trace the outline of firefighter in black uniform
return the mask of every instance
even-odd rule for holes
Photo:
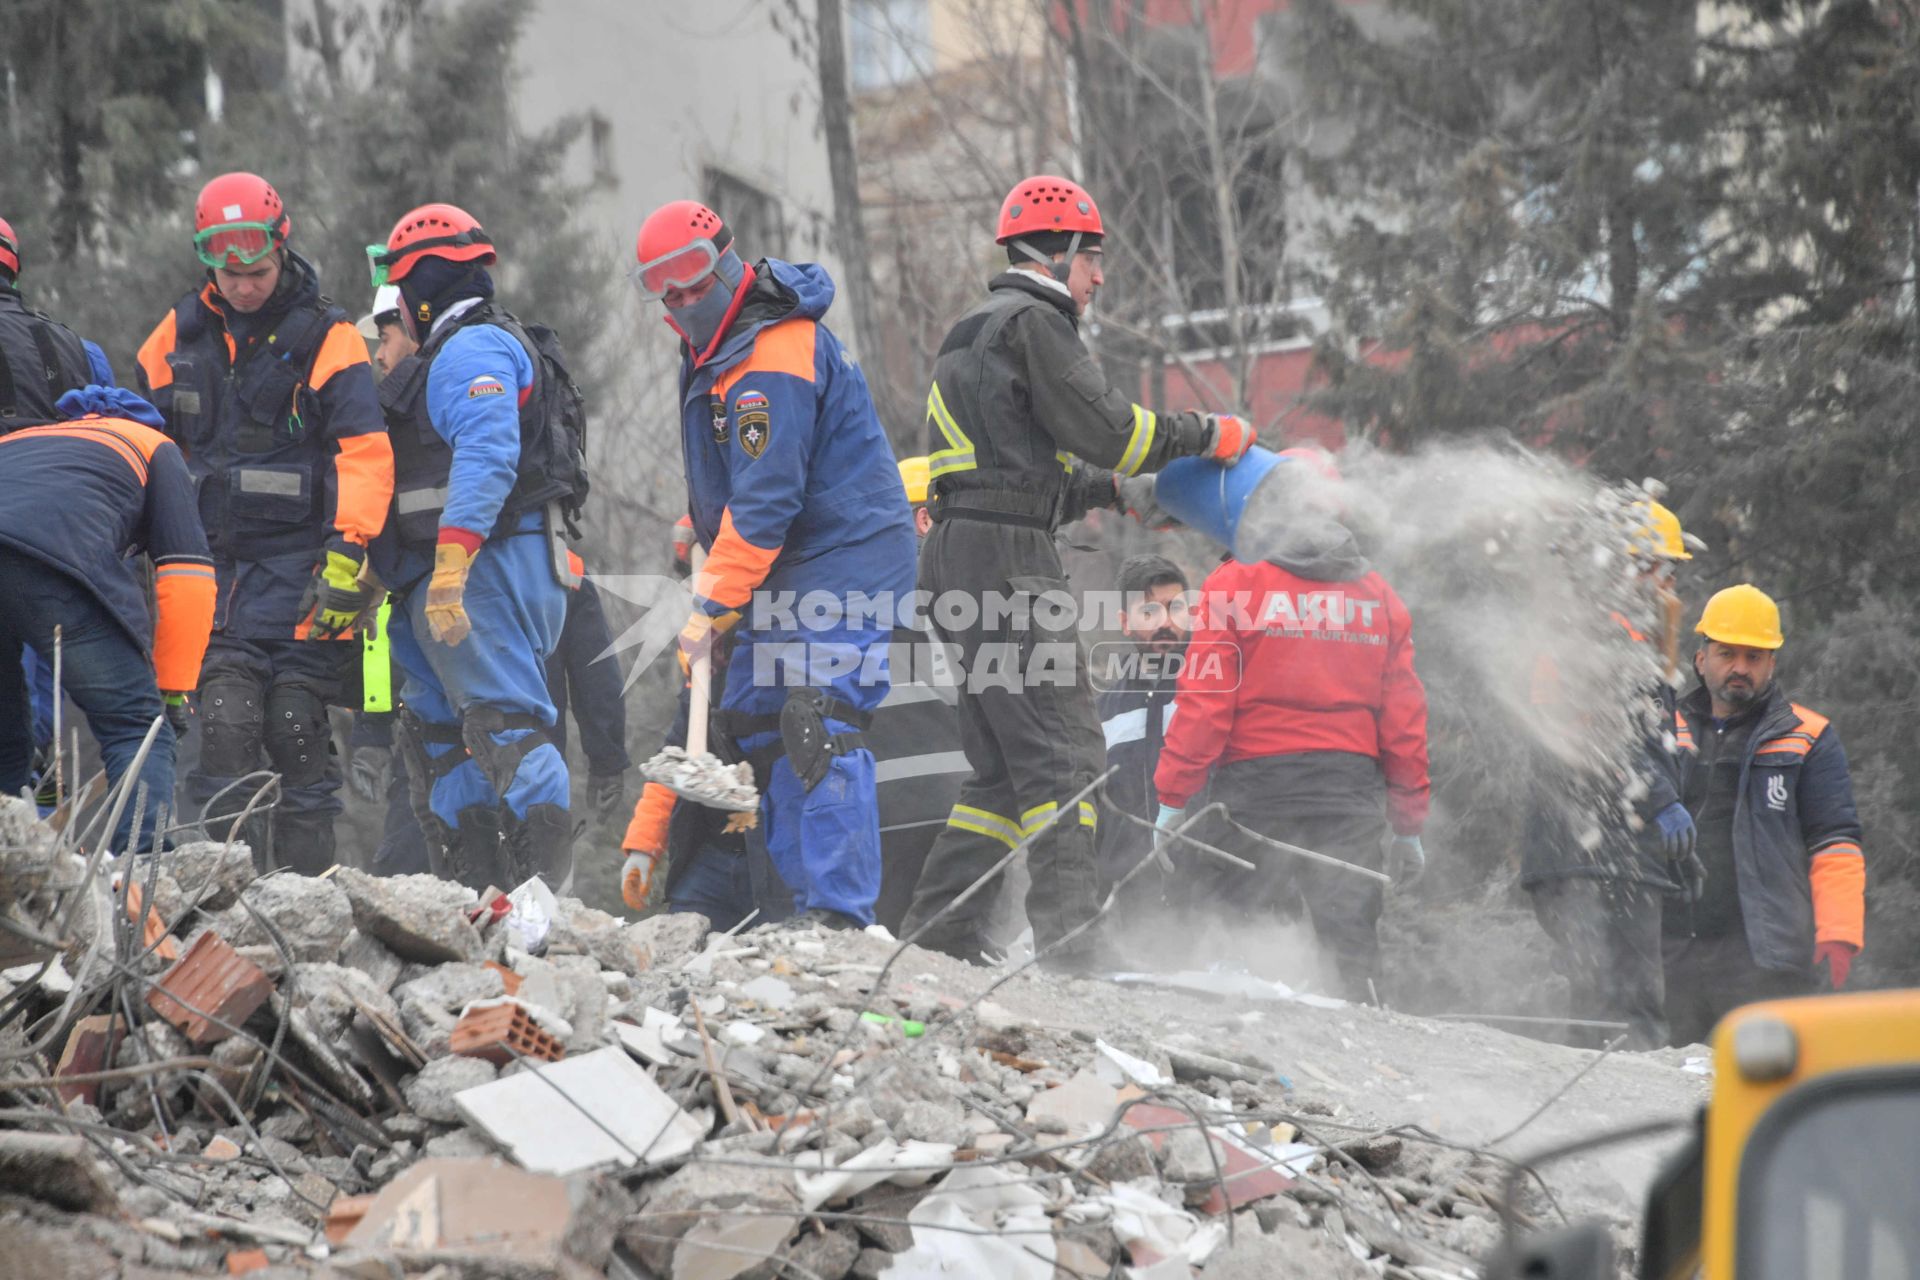
[[[957,648],[964,674],[959,707],[962,743],[973,771],[929,857],[903,928],[909,935],[955,901],[967,886],[1100,776],[1105,752],[1053,532],[1092,507],[1122,505],[1121,487],[1181,456],[1204,456],[1232,466],[1253,442],[1253,429],[1239,418],[1193,413],[1158,415],[1113,386],[1078,336],[1078,319],[1101,284],[1101,220],[1090,195],[1070,180],[1041,176],[1019,182],[1002,205],[997,236],[1013,265],[990,283],[988,297],[953,326],[938,353],[928,406],[934,528],[923,544],[919,575],[939,637]],[[1051,946],[1098,910],[1094,802],[1088,795],[1029,848],[1033,885],[1026,902],[1038,950]],[[920,942],[970,961],[980,956],[989,895],[982,892],[939,921]],[[1098,963],[1096,936],[1091,929],[1054,956],[1065,969]]]
[[[92,384],[114,386],[114,375],[100,347],[77,336],[71,329],[26,306],[16,285],[21,263],[21,247],[11,224],[0,218],[0,431],[64,420],[55,403],[63,393]]]

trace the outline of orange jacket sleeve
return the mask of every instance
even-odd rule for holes
[[[649,782],[642,790],[622,843],[623,851],[659,854],[665,852],[669,824],[677,798],[673,791],[659,783]]]

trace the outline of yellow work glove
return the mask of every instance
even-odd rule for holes
[[[683,675],[690,675],[691,661],[705,651],[739,622],[742,615],[739,610],[731,610],[714,617],[701,610],[692,611],[679,636],[679,659]]]
[[[308,586],[301,607],[302,616],[311,619],[310,636],[317,639],[336,639],[349,630],[371,601],[373,593],[360,582],[361,564],[351,556],[337,550],[328,550]]]
[[[425,611],[430,631],[435,639],[449,646],[457,646],[470,633],[470,623],[463,605],[464,590],[474,558],[462,545],[443,541],[436,546],[435,565],[428,587]]]

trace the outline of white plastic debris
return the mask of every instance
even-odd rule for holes
[[[914,1243],[909,1251],[895,1256],[891,1265],[880,1273],[882,1280],[950,1280],[957,1276],[990,1276],[998,1280],[1053,1280],[1057,1248],[1043,1195],[1019,1177],[996,1166],[965,1166],[948,1175],[938,1189],[909,1211]]]
[[[791,984],[776,976],[765,974],[749,981],[740,988],[741,995],[756,1002],[765,1007],[776,1010],[786,1010],[793,1004],[795,993]]]
[[[721,1031],[721,1038],[729,1044],[745,1047],[754,1045],[765,1039],[768,1030],[757,1024],[744,1021],[735,1021],[725,1024]]]
[[[902,1143],[888,1138],[852,1156],[836,1167],[807,1173],[805,1169],[822,1165],[827,1157],[826,1152],[808,1151],[796,1158],[795,1182],[805,1211],[811,1213],[824,1204],[841,1201],[887,1181],[907,1188],[923,1185],[953,1164],[954,1145],[913,1140]]]
[[[1080,1219],[1076,1216],[1091,1205],[1104,1209],[1115,1233],[1124,1246],[1139,1241],[1160,1255],[1179,1257],[1192,1266],[1202,1266],[1225,1239],[1226,1227],[1218,1222],[1201,1223],[1195,1215],[1163,1202],[1156,1193],[1159,1184],[1152,1178],[1116,1185],[1104,1194],[1068,1207],[1062,1215],[1074,1220],[1099,1220],[1095,1217]]]
[[[1094,1068],[1102,1082],[1117,1088],[1130,1082],[1146,1088],[1156,1088],[1174,1083],[1152,1063],[1125,1052],[1101,1040],[1095,1040],[1096,1057]]]
[[[511,908],[505,922],[511,945],[530,954],[537,954],[543,946],[558,911],[557,898],[540,877],[534,876],[506,895]]]

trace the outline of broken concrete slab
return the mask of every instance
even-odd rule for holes
[[[391,992],[398,981],[405,962],[378,940],[360,932],[357,928],[348,935],[341,948],[338,960],[341,965],[358,970],[365,974],[384,992]]]
[[[1064,1084],[1036,1095],[1028,1106],[1027,1119],[1045,1132],[1061,1133],[1084,1138],[1101,1131],[1111,1124],[1118,1105],[1116,1090],[1102,1081],[1095,1072],[1082,1070]]]
[[[198,841],[185,844],[164,855],[164,866],[177,884],[187,904],[197,904],[204,912],[220,912],[234,906],[240,894],[257,876],[251,849],[244,842]],[[136,876],[144,880],[144,867],[136,861]]]
[[[236,947],[274,944],[272,934],[254,913],[267,918],[278,932],[296,962],[335,961],[354,924],[348,897],[333,878],[319,878],[283,873],[256,880],[241,893],[241,901],[215,918],[215,927]]]
[[[478,930],[466,918],[465,913],[476,900],[476,895],[465,887],[427,875],[378,878],[350,868],[341,868],[333,876],[349,899],[355,928],[382,943],[403,960],[436,964],[484,959],[485,946]]]
[[[450,1056],[434,1060],[403,1085],[403,1093],[409,1107],[420,1117],[442,1124],[458,1124],[461,1118],[453,1097],[461,1091],[489,1083],[498,1077],[494,1063],[478,1057]]]
[[[526,1068],[517,1074],[456,1094],[455,1103],[461,1115],[531,1171],[564,1175],[602,1166],[665,1162],[685,1153],[705,1136],[705,1128],[677,1104],[621,1048],[607,1048],[544,1066]]]
[[[391,1251],[434,1253],[472,1253],[487,1257],[545,1262],[558,1261],[573,1208],[565,1180],[522,1171],[497,1158],[423,1160],[412,1166],[379,1192],[343,1241],[346,1251]]]
[[[428,971],[424,975],[393,988],[392,996],[403,1004],[416,1001],[449,1013],[457,1013],[473,1001],[495,998],[505,994],[505,985],[499,971],[479,963],[447,963]]]
[[[106,1214],[117,1211],[117,1196],[96,1163],[87,1140],[78,1136],[37,1134],[21,1132],[0,1132],[0,1190],[31,1197],[73,1212]]]
[[[741,1165],[726,1166],[693,1163],[662,1179],[652,1190],[640,1211],[621,1227],[620,1240],[653,1275],[676,1277],[683,1239],[702,1223],[729,1210],[743,1210],[740,1220],[797,1220],[801,1209],[788,1170]],[[698,1250],[702,1257],[717,1254],[717,1249]]]
[[[303,963],[295,965],[285,985],[295,1002],[305,1008],[321,1035],[337,1044],[362,1006],[399,1022],[399,1008],[376,979],[357,969],[335,963]]]
[[[625,931],[625,944],[633,952],[635,972],[674,967],[700,953],[711,930],[711,923],[707,917],[692,913],[670,913],[651,917],[628,926]]]

